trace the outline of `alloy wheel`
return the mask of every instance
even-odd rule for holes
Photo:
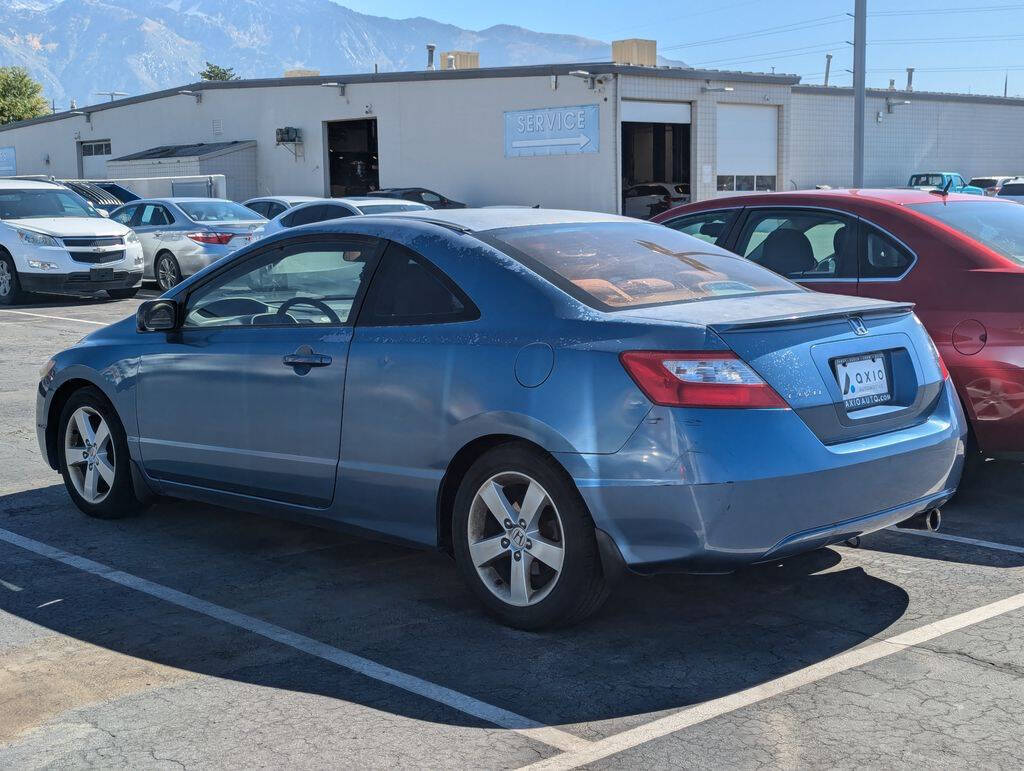
[[[77,493],[89,504],[97,504],[103,501],[113,488],[116,466],[113,441],[108,425],[99,412],[89,406],[81,406],[71,414],[65,434],[65,461],[71,481]]]
[[[8,263],[4,260],[0,260],[0,296],[6,297],[11,291],[13,283],[13,278]]]
[[[177,284],[179,279],[177,269],[169,257],[163,257],[158,261],[157,270],[157,276],[158,284],[162,290],[166,290],[171,288]]]
[[[565,539],[560,515],[548,492],[533,478],[518,472],[502,472],[485,481],[476,494],[471,505],[467,524],[469,551],[474,566],[481,580],[496,597],[509,604],[521,607],[535,605],[548,596],[558,581],[563,569]]]

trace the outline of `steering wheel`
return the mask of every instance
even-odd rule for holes
[[[333,309],[321,300],[311,297],[294,297],[285,301],[276,311],[276,315],[282,316],[287,315],[287,311],[297,305],[303,304],[312,306],[323,312],[330,319],[331,323],[338,324],[342,323],[340,318]]]

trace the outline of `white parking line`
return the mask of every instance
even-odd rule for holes
[[[101,326],[106,326],[111,322],[102,322],[83,319],[42,314],[6,309],[0,309],[1,312],[46,319],[66,321]]]
[[[445,705],[466,714],[503,728],[512,730],[564,752],[576,751],[589,744],[587,740],[476,699],[467,695],[391,668],[362,657],[254,617],[212,603],[6,530],[0,528],[0,540],[120,585],[248,631],[371,678]]]
[[[1024,547],[971,538],[938,532],[934,532],[910,529],[900,529],[894,531],[906,534],[921,536],[938,540],[942,540],[976,546],[985,548],[1010,552],[1020,554],[1024,554]]]
[[[662,718],[592,743],[578,750],[561,754],[526,767],[530,769],[570,769],[585,765],[720,716],[794,690],[836,674],[870,663],[944,635],[1010,612],[1024,608],[1024,592],[999,601],[940,620],[846,652],[779,678],[748,689],[690,707]]]

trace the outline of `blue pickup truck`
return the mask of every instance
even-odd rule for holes
[[[980,195],[984,195],[984,190],[979,187],[969,185],[960,174],[952,172],[929,172],[912,174],[907,187],[925,190],[946,190],[949,183],[948,192]]]

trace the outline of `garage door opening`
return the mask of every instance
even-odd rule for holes
[[[622,140],[622,166],[623,214],[646,219],[690,199],[691,165],[690,104],[628,101],[623,103]]]
[[[326,122],[326,163],[329,194],[333,197],[365,195],[379,188],[377,125],[376,119],[362,119],[357,120]]]

